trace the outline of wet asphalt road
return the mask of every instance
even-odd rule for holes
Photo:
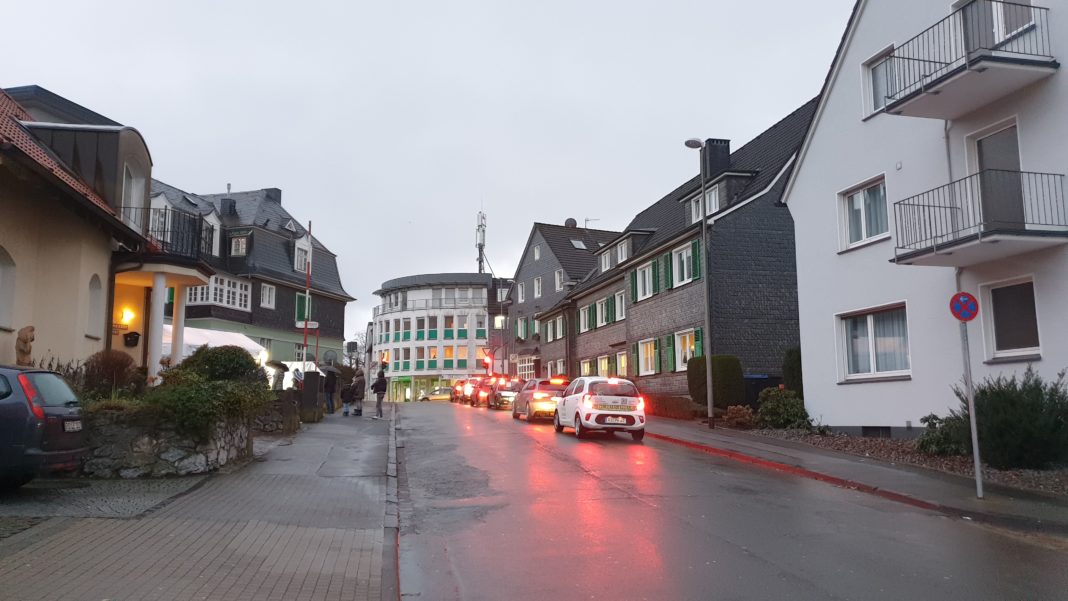
[[[576,440],[569,430],[557,435],[550,424],[514,422],[509,413],[445,404],[405,404],[400,412],[402,525],[400,555],[402,598],[426,600],[624,599],[628,600],[785,599],[1068,599],[1068,552],[972,524],[830,485],[715,458],[656,441],[635,444],[625,435]]]

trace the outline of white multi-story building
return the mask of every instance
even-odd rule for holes
[[[977,380],[998,374],[1022,373],[1030,364],[1047,378],[1068,367],[1068,214],[1063,181],[1068,162],[1068,79],[1059,72],[1058,51],[1068,50],[1068,0],[1053,0],[1045,7],[987,0],[859,0],[825,83],[823,96],[785,197],[795,221],[805,400],[811,414],[827,425],[877,435],[918,433],[920,417],[959,406],[951,388],[962,379],[964,361],[959,326],[948,310],[951,297],[958,289],[977,295],[980,315],[968,326],[971,366]]]
[[[457,380],[488,372],[485,357],[495,358],[498,371],[503,353],[506,312],[502,312],[497,289],[506,286],[505,282],[488,274],[466,273],[410,275],[385,282],[376,293],[383,303],[374,309],[369,338],[374,371],[376,361],[385,371],[390,383],[387,399],[395,401],[417,400],[435,388],[450,385]]]

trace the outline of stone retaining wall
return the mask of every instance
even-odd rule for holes
[[[298,432],[300,425],[300,417],[298,409],[299,397],[295,391],[280,391],[278,399],[262,414],[256,417],[252,423],[252,429],[257,432],[270,433],[292,434]]]
[[[136,414],[105,411],[86,417],[90,450],[82,469],[89,476],[105,478],[129,478],[175,476],[204,473],[216,470],[230,462],[250,457],[252,440],[249,423],[243,420],[233,420],[218,424],[207,442],[198,442],[175,431],[173,427],[156,424],[148,425],[138,420]]]

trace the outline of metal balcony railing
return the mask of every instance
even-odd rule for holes
[[[373,310],[373,316],[398,312],[407,311],[438,309],[465,308],[484,308],[488,306],[486,298],[478,297],[480,298],[456,299],[434,299],[410,300],[403,303],[398,303],[393,305],[385,304],[377,306]]]
[[[930,251],[971,238],[977,238],[998,233],[1040,235],[1057,232],[1068,233],[1068,212],[1063,189],[1063,175],[994,170],[987,170],[895,203],[895,217],[896,247],[907,252]]]
[[[121,207],[121,212],[125,220],[136,227],[149,241],[149,253],[166,254],[197,260],[214,254],[214,238],[216,234],[214,226],[206,221],[201,216],[168,208]]]
[[[885,87],[888,104],[892,104],[926,88],[943,77],[984,59],[1008,61],[1053,61],[1048,22],[1049,9],[1030,5],[992,0],[973,0],[926,30],[897,47],[883,62],[873,67],[884,66]]]

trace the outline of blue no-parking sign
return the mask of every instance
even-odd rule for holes
[[[979,309],[978,301],[972,294],[965,292],[958,292],[953,295],[950,302],[950,309],[953,316],[960,321],[964,322],[968,322],[972,320],[978,315]]]

